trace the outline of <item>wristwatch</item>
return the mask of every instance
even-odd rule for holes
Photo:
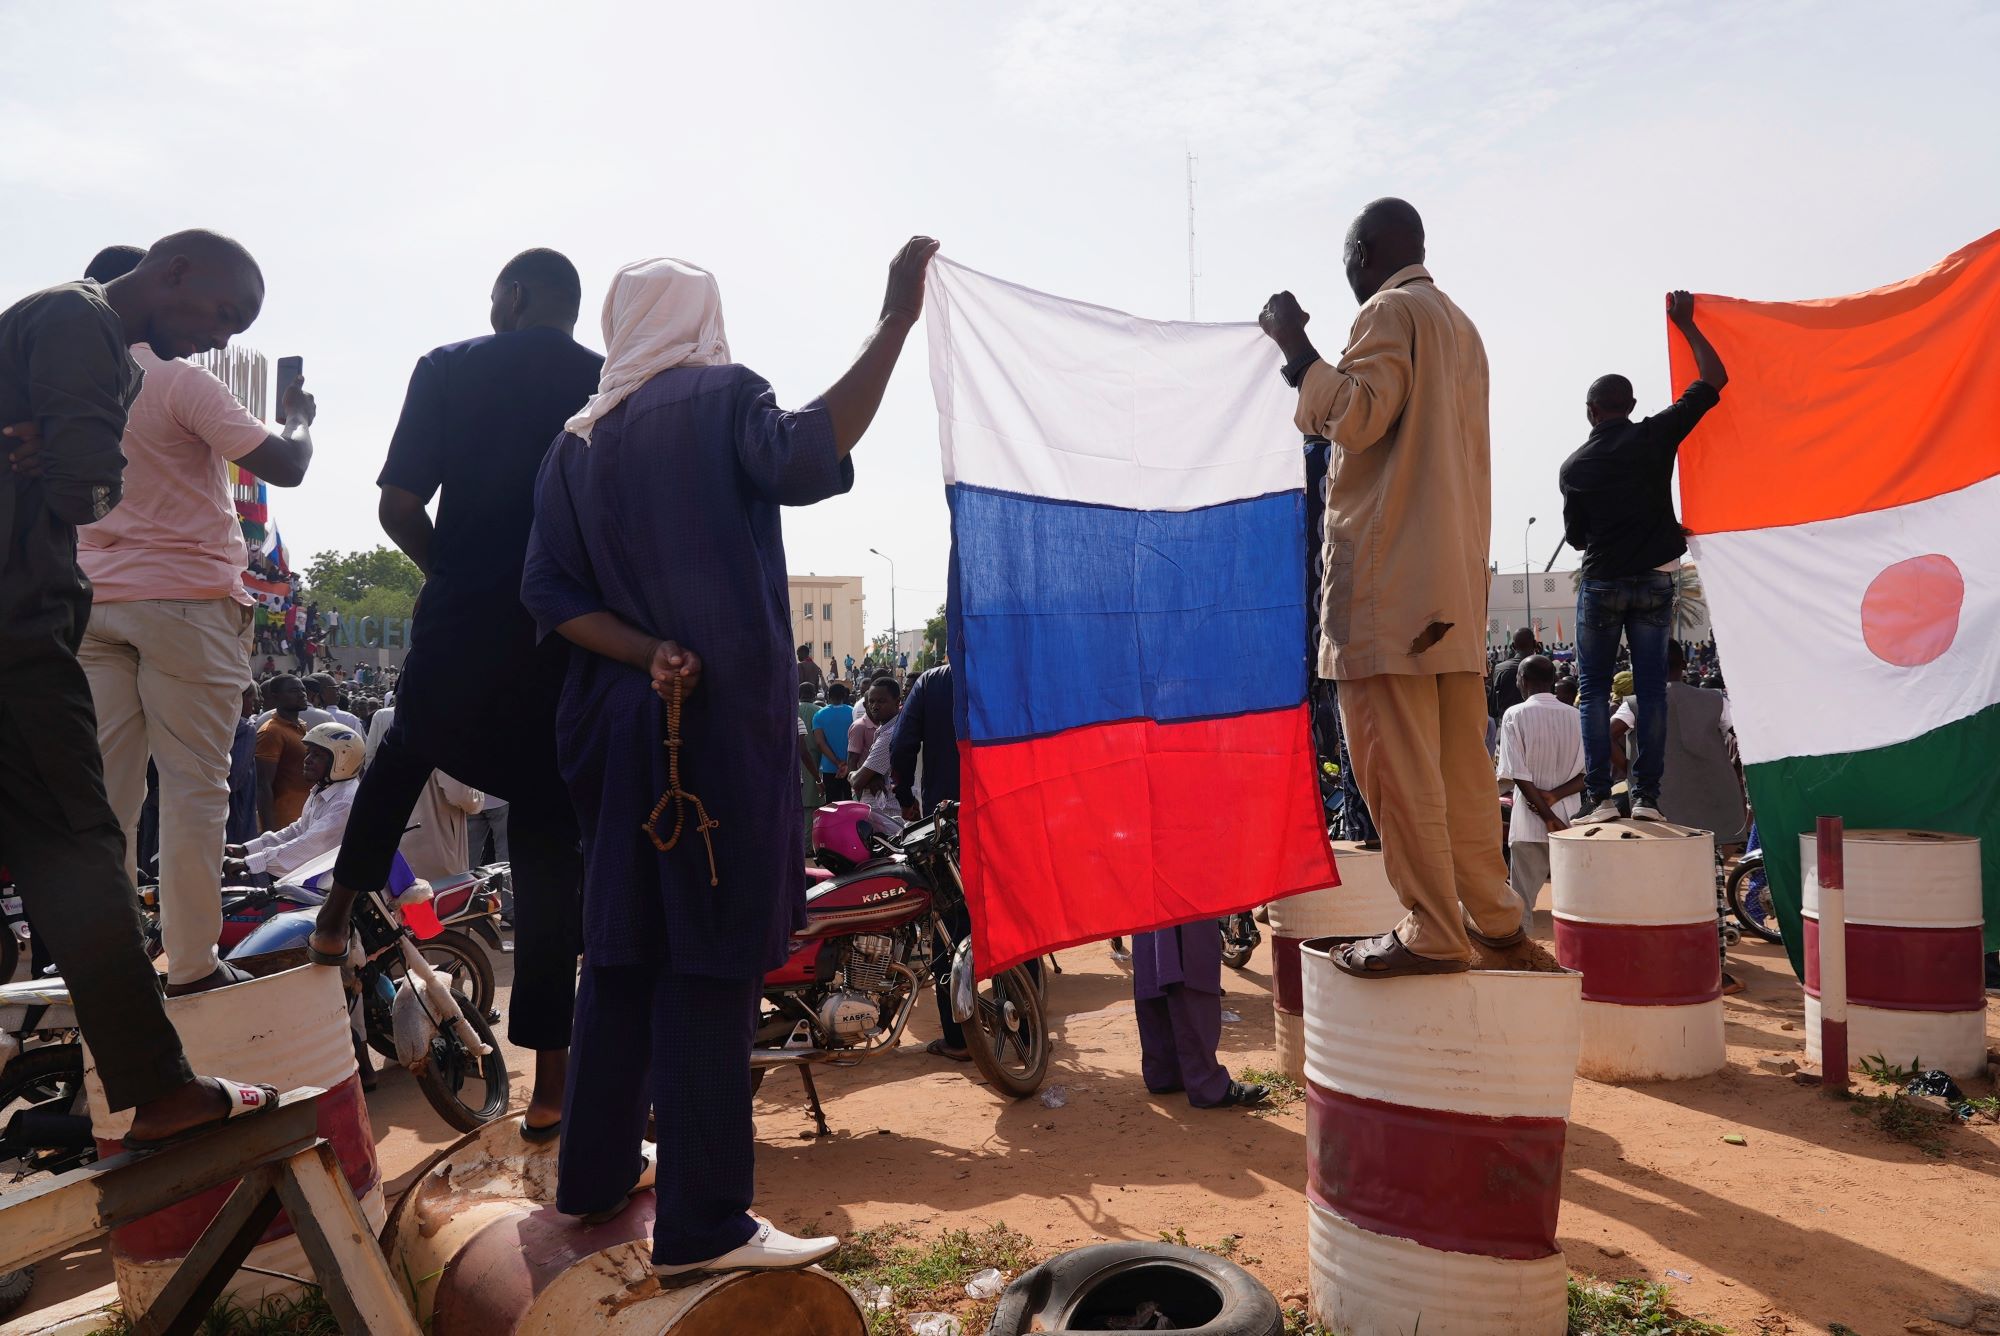
[[[1281,375],[1288,385],[1296,390],[1300,384],[1304,375],[1311,365],[1321,360],[1320,354],[1309,346],[1306,351],[1296,358],[1286,363],[1281,369]]]

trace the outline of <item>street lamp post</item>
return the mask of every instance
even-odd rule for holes
[[[1525,617],[1528,628],[1533,632],[1532,603],[1532,581],[1533,575],[1531,558],[1528,554],[1529,542],[1529,534],[1536,521],[1536,517],[1530,516],[1524,529],[1524,589],[1526,596],[1526,608]]]
[[[891,585],[890,590],[891,614],[891,638],[890,663],[892,671],[897,661],[899,650],[897,633],[895,603],[894,563],[892,558],[871,547],[868,551],[888,562]]]

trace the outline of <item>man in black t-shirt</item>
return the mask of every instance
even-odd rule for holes
[[[1719,355],[1694,323],[1694,298],[1683,290],[1668,295],[1669,318],[1689,343],[1699,375],[1670,408],[1636,423],[1630,419],[1636,400],[1625,376],[1607,375],[1592,383],[1585,403],[1591,436],[1561,467],[1566,543],[1584,554],[1577,615],[1577,662],[1587,780],[1580,821],[1617,819],[1618,811],[1611,794],[1610,689],[1621,637],[1631,645],[1638,747],[1632,778],[1632,816],[1663,821],[1658,804],[1665,755],[1667,646],[1671,637],[1675,581],[1687,545],[1672,503],[1671,480],[1680,443],[1716,402],[1728,376]]]
[[[93,700],[78,657],[93,593],[76,560],[77,528],[101,520],[121,501],[125,460],[120,443],[142,376],[127,349],[143,341],[160,360],[188,357],[223,347],[257,318],[264,298],[264,276],[243,246],[211,232],[190,230],[163,238],[115,281],[66,283],[28,296],[0,312],[0,423],[6,430],[0,462],[0,861],[10,865],[33,925],[38,956],[45,946],[62,972],[112,1110],[134,1109],[126,1147],[151,1149],[212,1123],[270,1106],[271,1089],[192,1074],[144,950],[137,896],[126,870],[124,829],[107,798]]]
[[[1522,627],[1515,631],[1512,638],[1512,656],[1494,667],[1489,692],[1489,715],[1496,722],[1513,706],[1522,703],[1524,696],[1518,680],[1519,667],[1524,660],[1542,652],[1532,628]]]
[[[331,891],[312,940],[316,960],[345,955],[352,896],[381,888],[416,803],[434,768],[509,803],[508,831],[514,888],[515,970],[508,1038],[537,1052],[536,1077],[523,1131],[533,1141],[553,1140],[559,1131],[581,933],[579,833],[555,753],[555,714],[567,653],[559,636],[540,643],[519,596],[540,466],[549,446],[597,388],[603,358],[573,341],[581,294],[575,266],[554,250],[536,249],[517,256],[501,270],[491,295],[493,334],[434,349],[418,361],[379,482],[383,528],[427,576],[414,616],[411,648],[395,691],[395,716],[356,793]],[[435,525],[425,507],[441,491]]]

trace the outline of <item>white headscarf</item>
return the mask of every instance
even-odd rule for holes
[[[605,301],[602,319],[606,356],[597,393],[565,425],[566,430],[588,441],[595,423],[659,372],[673,367],[721,365],[730,361],[716,279],[708,271],[674,258],[655,258],[631,263],[616,273]]]

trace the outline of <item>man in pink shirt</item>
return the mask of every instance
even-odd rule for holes
[[[170,995],[202,991],[243,978],[220,960],[220,864],[229,804],[230,753],[251,656],[252,600],[241,582],[248,554],[228,486],[227,463],[234,462],[275,486],[298,486],[311,460],[312,397],[294,386],[285,395],[286,435],[272,435],[212,373],[185,360],[163,360],[142,343],[130,353],[146,376],[123,433],[125,501],[102,520],[79,531],[78,562],[95,591],[80,654],[95,708],[107,796],[126,833],[127,872],[132,875],[149,755],[158,768],[160,797],[160,910]]]

